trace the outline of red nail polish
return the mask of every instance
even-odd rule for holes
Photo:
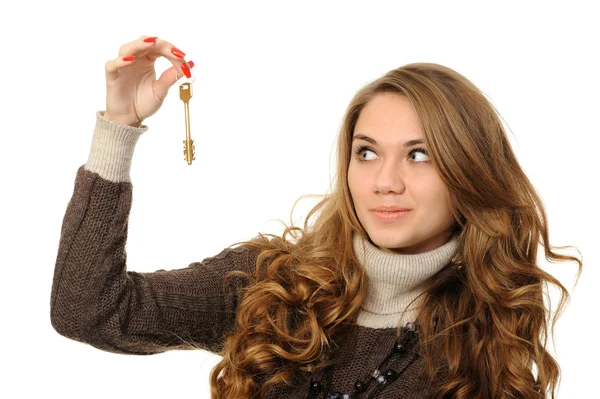
[[[182,58],[186,55],[182,51],[175,47],[174,46],[171,50],[171,51],[175,56],[179,58]]]
[[[144,38],[144,42],[156,42],[157,37],[150,37],[145,39]]]
[[[181,68],[187,78],[191,78],[191,74],[189,69],[185,63],[183,64],[182,64]]]
[[[133,61],[135,58],[135,56],[125,56],[127,57],[123,57],[123,61]]]
[[[188,63],[190,66],[190,68],[193,68],[195,64],[194,63],[193,61],[189,61]]]

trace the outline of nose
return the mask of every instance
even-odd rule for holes
[[[405,182],[400,171],[397,162],[388,162],[382,164],[381,168],[378,170],[374,180],[374,191],[384,194],[391,192],[400,193],[405,190]]]

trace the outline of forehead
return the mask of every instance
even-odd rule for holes
[[[395,143],[399,141],[404,142],[408,140],[418,139],[422,139],[422,135],[418,118],[414,109],[411,103],[407,97],[396,93],[379,93],[368,102],[363,108],[360,113],[353,132],[353,137],[360,134],[368,136],[379,142],[384,142]]]

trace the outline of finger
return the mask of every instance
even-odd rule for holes
[[[175,65],[185,63],[185,53],[169,42],[156,37],[146,36],[141,36],[136,40],[122,45],[119,50],[119,57],[134,56],[138,59],[145,59],[151,62],[155,62],[159,57],[163,56],[171,61]],[[150,39],[152,38],[156,39],[153,41],[145,41],[146,39]]]
[[[167,56],[173,65],[177,70],[181,76],[185,75],[185,74],[182,69],[182,67],[186,62],[185,58],[179,58],[171,56]],[[165,55],[163,53],[149,52],[145,55],[145,58],[150,59],[154,58],[155,59]]]
[[[163,72],[155,84],[155,92],[158,97],[163,101],[169,90],[177,81],[177,77],[181,78],[184,75],[174,66]],[[188,64],[190,68],[194,68],[194,62],[189,60]],[[176,75],[179,74],[179,76]]]
[[[117,79],[118,75],[118,70],[126,66],[130,65],[154,47],[158,37],[142,36],[134,41],[122,45],[119,50],[119,56],[115,59],[108,61],[105,65],[105,71],[107,80]],[[133,60],[129,59],[133,56]]]
[[[130,61],[126,60],[126,57],[119,57],[117,58],[106,62],[105,67],[105,71],[107,82],[117,79],[119,75],[119,69],[127,66],[132,64],[136,59]]]
[[[179,61],[184,59],[185,53],[178,48],[173,44],[165,40],[157,39],[155,45],[149,48],[149,51],[145,58],[152,62],[162,56],[172,61]],[[131,47],[135,50],[136,48],[135,46]]]
[[[152,63],[161,57],[165,57],[183,74],[181,67],[186,61],[184,57],[185,53],[168,41],[156,38],[155,42],[146,42],[143,40],[150,38],[149,36],[141,36],[139,39],[123,45],[118,52],[120,57],[133,55],[138,59],[144,59]]]
[[[140,36],[138,39],[122,45],[119,49],[118,57],[135,55],[139,59],[147,52],[151,50],[159,44],[162,40],[155,36]],[[152,37],[155,40],[151,41]]]
[[[119,50],[119,57],[106,63],[105,67],[107,80],[109,81],[117,78],[119,69],[132,64],[138,60],[145,60],[152,63],[162,56],[168,59],[179,71],[183,75],[182,65],[186,62],[184,58],[185,54],[170,42],[150,36],[140,36],[139,38],[131,42],[122,45]],[[134,60],[127,60],[134,56]],[[155,40],[146,40],[152,38]]]
[[[168,59],[179,72],[184,76],[184,73],[181,67],[186,62],[185,58],[185,53],[169,42],[164,40],[158,40],[155,46],[147,52],[144,56],[148,61],[153,62],[157,59],[162,56]]]

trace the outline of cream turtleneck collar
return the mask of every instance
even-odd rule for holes
[[[403,326],[408,322],[416,319],[418,312],[417,306],[420,299],[412,304],[405,314],[403,312],[404,308],[423,291],[414,289],[415,285],[435,274],[451,261],[458,249],[458,239],[455,234],[447,243],[431,251],[419,254],[396,254],[383,251],[355,233],[353,237],[353,247],[360,264],[364,267],[369,278],[368,292],[357,320],[358,325],[373,328],[385,328]],[[363,251],[363,241],[365,246]]]

